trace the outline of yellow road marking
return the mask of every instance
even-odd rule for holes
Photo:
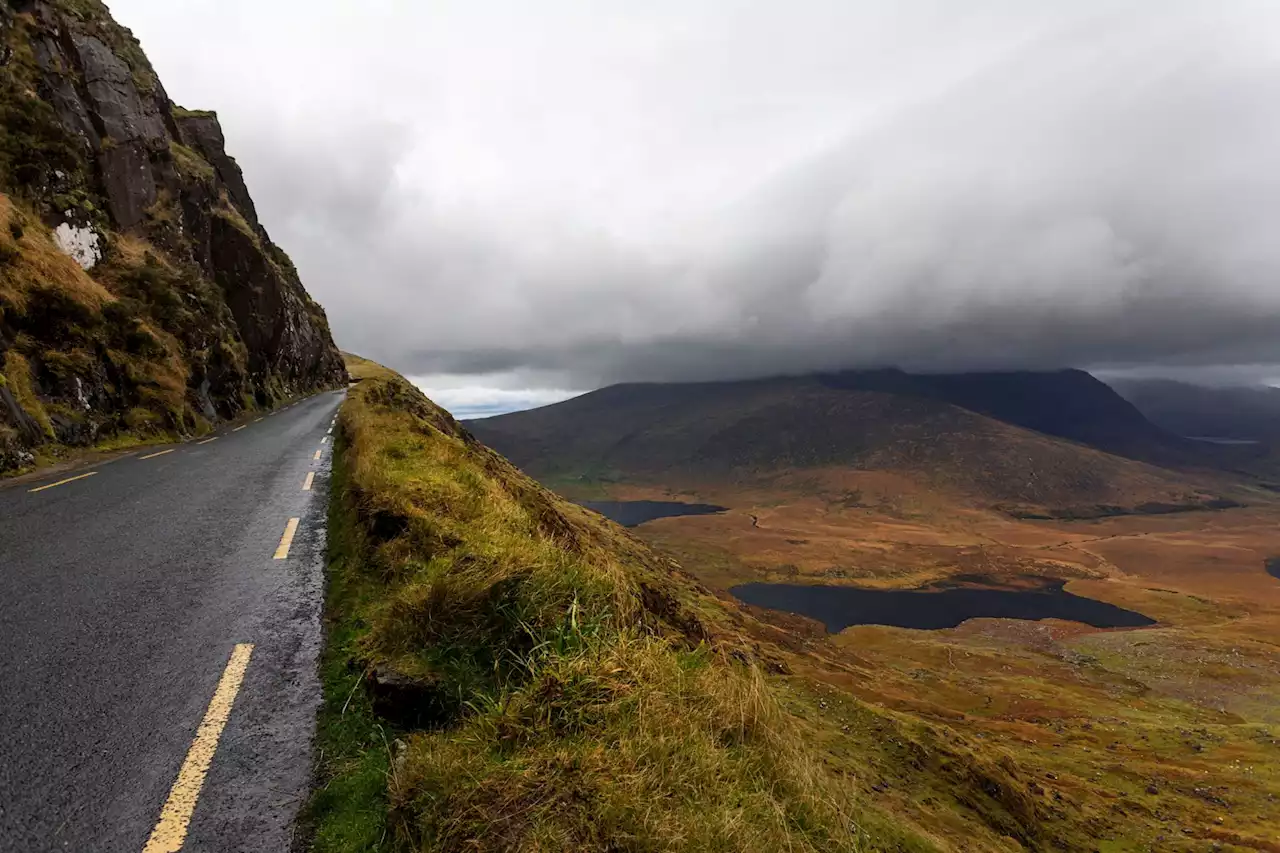
[[[59,486],[89,477],[94,476],[99,472],[91,472],[80,475],[42,486],[30,489],[28,493],[34,493],[43,491],[54,487]]]
[[[306,477],[303,486],[303,490],[312,490],[312,487],[315,475],[315,472],[309,472]]]
[[[220,738],[243,680],[253,648],[253,644],[237,644],[234,649],[160,815],[159,819],[144,848],[143,853],[176,853],[182,849],[193,812]]]
[[[317,450],[314,456],[314,460],[320,460],[321,458],[322,451],[321,450]]]
[[[204,445],[212,442],[217,440],[219,438],[216,436],[196,443],[199,445]]]
[[[242,430],[246,428],[247,424],[246,425],[242,425],[234,428],[231,432],[236,432]]]
[[[154,458],[168,454],[174,452],[175,449],[171,448],[166,450],[140,457],[140,461]]]
[[[255,419],[254,423],[260,422],[264,419],[263,417],[259,417]]]
[[[291,518],[288,522],[279,545],[273,558],[278,560],[287,558],[293,540],[300,520],[299,518]]]

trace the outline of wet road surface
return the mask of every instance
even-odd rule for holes
[[[106,464],[0,485],[0,851],[287,851],[309,780],[312,736],[320,692],[317,676],[326,504],[332,437],[328,432],[343,392],[328,392],[201,441],[144,449]]]

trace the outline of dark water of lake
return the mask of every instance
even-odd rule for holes
[[[1100,628],[1139,627],[1155,624],[1153,620],[1140,613],[1064,591],[1064,581],[1052,580],[1032,589],[933,586],[912,590],[880,590],[844,586],[753,583],[736,586],[730,591],[740,600],[748,604],[795,613],[821,621],[832,634],[854,625],[881,625],[918,629],[954,628],[970,618],[1008,618],[1030,620],[1053,618],[1079,622]]]
[[[1190,440],[1226,446],[1248,446],[1262,444],[1259,440],[1211,437],[1199,436],[1189,436]]]
[[[1269,574],[1278,579],[1280,579],[1280,557],[1267,560],[1266,569]]]
[[[661,518],[694,515],[713,514],[723,512],[728,508],[707,504],[689,503],[670,501],[582,501],[582,505],[626,527],[634,527],[649,521]]]

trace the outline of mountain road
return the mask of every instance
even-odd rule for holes
[[[320,648],[326,510],[334,421],[343,390],[308,397],[288,407],[182,444],[145,448],[103,464],[0,485],[0,852],[77,851],[140,853],[171,851],[287,851],[309,786],[315,716],[322,695],[315,666]]]

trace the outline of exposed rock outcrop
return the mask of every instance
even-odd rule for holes
[[[99,0],[0,0],[0,282],[0,471],[25,463],[41,444],[88,444],[121,432],[193,433],[248,408],[267,407],[292,394],[339,385],[347,376],[323,311],[306,293],[290,260],[271,240],[260,222],[240,168],[228,154],[216,113],[184,110],[171,102],[131,33],[115,23]]]

